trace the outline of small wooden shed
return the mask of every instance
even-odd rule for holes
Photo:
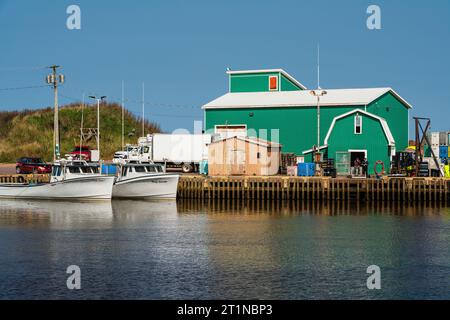
[[[210,176],[229,176],[236,175],[259,176],[266,176],[278,174],[281,156],[281,144],[271,142],[256,138],[242,137],[236,136],[214,142],[209,145],[208,156],[208,171]]]

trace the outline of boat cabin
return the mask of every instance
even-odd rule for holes
[[[100,174],[99,165],[95,164],[89,164],[84,161],[75,161],[71,162],[67,162],[54,163],[52,171],[52,182],[56,181],[60,181],[66,179],[88,175]]]
[[[128,177],[126,178],[151,174],[158,174],[165,173],[164,167],[162,165],[154,164],[139,164],[129,163],[127,164],[122,166],[122,170],[120,171],[121,175],[121,177]]]

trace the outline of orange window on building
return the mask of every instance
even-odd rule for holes
[[[274,76],[270,76],[272,77],[269,77],[269,88],[271,91],[275,91],[278,90],[278,77]]]

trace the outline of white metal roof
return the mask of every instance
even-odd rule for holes
[[[309,90],[303,91],[260,92],[238,93],[228,93],[204,105],[202,109],[245,108],[285,107],[296,107],[317,106],[317,98],[311,94]],[[321,97],[321,106],[364,106],[369,104],[389,92],[396,96],[408,109],[413,107],[391,88],[369,88],[365,89],[327,89],[327,94]]]
[[[302,84],[292,76],[288,73],[282,69],[263,69],[261,70],[237,70],[235,71],[231,70],[227,71],[227,74],[230,75],[248,74],[269,73],[281,73],[281,74],[301,88],[305,90],[308,88]]]

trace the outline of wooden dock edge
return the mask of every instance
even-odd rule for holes
[[[340,178],[335,179],[324,177],[241,177],[211,177],[187,175],[180,177],[178,189],[178,197],[182,199],[230,199],[285,200],[317,200],[387,202],[392,201],[406,202],[449,203],[450,197],[450,179],[436,178],[420,178],[386,177],[379,179],[362,179]]]

